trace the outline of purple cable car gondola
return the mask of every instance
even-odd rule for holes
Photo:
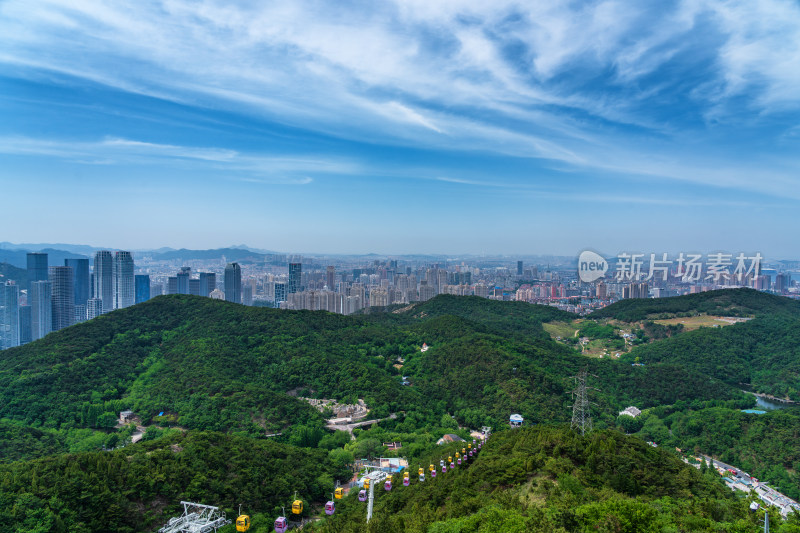
[[[459,457],[457,460],[457,464],[460,465],[462,464],[462,459]]]
[[[286,517],[281,516],[276,519],[274,523],[274,531],[277,533],[285,533],[288,528],[288,522]]]
[[[442,467],[442,473],[446,473],[447,472],[447,468],[446,465],[443,464]]]
[[[451,470],[455,469],[455,465],[456,466],[454,462],[451,462],[450,464],[450,468]]]
[[[358,497],[359,501],[363,502],[367,500],[367,495],[366,490],[362,489],[361,489],[358,494]]]
[[[328,501],[325,505],[325,513],[328,515],[333,515],[335,511],[335,502],[333,501]]]
[[[435,478],[437,473],[435,469],[431,471],[431,475],[434,479]]]

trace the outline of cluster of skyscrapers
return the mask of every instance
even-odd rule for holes
[[[133,256],[129,251],[98,251],[95,255],[91,271],[89,258],[64,259],[64,266],[49,266],[47,253],[27,253],[27,281],[23,287],[13,281],[7,281],[0,288],[0,302],[2,306],[0,334],[2,341],[0,347],[7,348],[18,346],[41,338],[49,333],[95,317],[106,312],[131,306],[137,301]],[[149,299],[149,281],[147,288]]]

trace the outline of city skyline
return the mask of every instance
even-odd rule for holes
[[[800,254],[786,232],[796,229],[795,213],[800,205],[800,75],[800,5],[774,0],[737,4],[710,2],[636,5],[601,2],[564,5],[456,2],[431,6],[424,3],[247,6],[141,3],[130,6],[58,1],[35,5],[11,0],[0,5],[0,137],[0,183],[8,199],[0,216],[3,227],[15,227],[14,241],[75,241],[133,249],[154,246],[209,248],[242,241],[261,248],[325,253],[573,254],[587,247],[607,251],[655,249],[742,250],[795,260]]]

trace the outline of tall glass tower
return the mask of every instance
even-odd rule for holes
[[[73,274],[72,268],[65,266],[49,267],[50,282],[51,286],[52,318],[52,329],[55,331],[71,326],[75,320]]]
[[[48,254],[35,252],[33,253],[27,253],[27,270],[28,284],[26,288],[30,288],[30,284],[34,281],[48,280]]]
[[[134,275],[134,262],[131,252],[127,251],[119,251],[115,253],[115,260],[113,272],[114,276],[114,309],[120,309],[125,308],[134,304],[135,300]]]
[[[14,281],[8,281],[4,284],[0,285],[2,301],[4,307],[2,315],[3,335],[3,339],[2,348],[8,348],[15,347],[20,345],[20,327],[19,304],[19,288]]]
[[[90,276],[89,265],[89,259],[65,259],[64,266],[72,267],[74,276],[73,282],[75,295],[74,296],[75,305],[85,305],[91,296]]]
[[[226,301],[241,303],[241,269],[239,264],[234,262],[235,263],[230,263],[226,266],[224,276],[224,291]]]
[[[29,304],[31,307],[31,328],[32,332],[31,336],[33,341],[40,339],[52,331],[52,289],[50,281],[36,281],[31,283],[31,288],[29,292]]]
[[[114,309],[114,260],[110,251],[99,251],[95,253],[94,262],[94,289],[93,293],[94,297],[100,299],[102,303],[102,312],[108,312]]]
[[[141,303],[150,299],[151,295],[150,288],[150,275],[135,275],[135,304]]]
[[[291,294],[295,293],[300,292],[301,288],[302,267],[302,263],[289,263],[289,276],[288,293]]]
[[[207,297],[210,296],[211,292],[216,289],[216,273],[201,272],[199,276],[200,284],[200,290],[199,295]]]

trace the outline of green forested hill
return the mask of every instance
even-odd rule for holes
[[[179,515],[180,500],[213,502],[232,513],[240,503],[251,512],[263,512],[274,515],[293,498],[295,490],[304,501],[320,500],[333,490],[334,478],[345,476],[347,472],[331,461],[323,451],[305,449],[278,443],[216,433],[192,432],[152,442],[136,444],[114,452],[71,454],[0,466],[0,530],[7,532],[40,532],[67,533],[151,531],[166,522],[169,517]]]
[[[693,372],[713,376],[735,386],[744,387],[781,397],[788,397],[800,402],[800,314],[780,314],[759,316],[747,322],[719,328],[702,328],[635,348],[622,359],[631,363],[637,356],[644,364],[663,363],[679,364]]]
[[[599,431],[583,437],[564,427],[540,427],[505,432],[493,436],[471,465],[420,483],[415,479],[410,487],[400,487],[389,493],[376,491],[373,519],[368,526],[365,521],[365,505],[352,496],[339,505],[336,515],[312,529],[321,532],[467,532],[490,531],[514,532],[621,531],[627,532],[672,531],[755,531],[756,518],[747,511],[746,502],[738,499],[711,475],[705,476],[668,453],[613,431]],[[420,461],[438,463],[439,454],[452,453],[456,446],[451,445]]]
[[[529,424],[555,425],[570,420],[574,375],[588,367],[595,424],[603,443],[633,465],[656,455],[609,430],[619,423],[617,412],[630,404],[649,409],[638,435],[666,446],[693,447],[769,475],[797,492],[800,486],[795,474],[778,477],[772,466],[796,470],[796,433],[789,430],[800,418],[794,411],[754,421],[737,412],[754,401],[740,391],[739,378],[774,387],[793,382],[792,366],[797,364],[793,302],[727,291],[695,303],[730,310],[756,316],[746,323],[685,333],[640,347],[621,360],[587,358],[571,347],[552,341],[542,328],[543,321],[575,318],[550,307],[445,295],[405,308],[354,316],[257,308],[186,295],[163,296],[60,331],[28,345],[4,351],[0,360],[0,463],[0,509],[14,525],[23,512],[45,523],[74,520],[82,504],[75,485],[61,494],[41,490],[40,478],[25,473],[56,465],[59,473],[77,461],[86,473],[117,468],[120,456],[146,462],[147,468],[129,471],[134,490],[88,477],[102,492],[86,512],[105,506],[121,517],[133,502],[139,526],[119,521],[120,527],[139,527],[165,517],[159,509],[188,496],[232,508],[242,496],[234,480],[209,482],[202,490],[189,491],[202,455],[198,447],[190,466],[179,466],[178,481],[152,487],[135,479],[158,467],[149,457],[172,457],[164,447],[181,439],[210,439],[207,430],[236,434],[239,440],[217,434],[214,445],[235,454],[248,443],[259,451],[267,433],[282,433],[273,444],[298,455],[298,470],[338,468],[356,458],[386,454],[382,442],[403,441],[401,453],[416,461],[442,451],[433,444],[445,432],[467,433],[457,427],[506,426],[509,413],[521,413]],[[701,512],[695,508],[705,489],[675,495],[674,486],[639,471],[633,477],[641,488],[629,487],[620,462],[599,477],[570,435],[543,428],[534,440],[578,447],[577,456],[559,446],[513,445],[496,468],[518,473],[507,479],[483,472],[490,482],[460,508],[442,494],[433,509],[414,511],[435,531],[466,531],[475,524],[508,516],[514,528],[529,521],[571,531],[603,522],[603,517],[645,513],[654,531],[669,530],[688,511],[705,520],[736,523],[738,511],[716,500]],[[353,443],[347,433],[326,434],[322,415],[295,395],[338,399],[351,403],[363,397],[375,418],[398,415],[378,426],[356,431]],[[184,435],[166,434],[153,427],[144,437],[152,441],[112,452],[64,455],[65,451],[97,450],[124,445],[134,428],[114,429],[118,412],[133,408],[145,426],[178,426]],[[251,512],[270,514],[273,498],[267,495]],[[343,531],[357,530],[355,523],[332,521],[324,526]],[[750,531],[749,526],[740,529],[703,522],[715,531]],[[737,424],[719,424],[720,413],[731,413]],[[754,361],[773,361],[756,375]],[[308,495],[318,502],[325,495],[307,487]],[[248,469],[244,456],[230,468]],[[96,520],[85,531],[104,531]],[[545,511],[528,504],[547,501]],[[630,364],[638,353],[645,366]],[[680,304],[681,313],[699,312]],[[520,501],[519,483],[528,487]],[[551,458],[563,467],[546,467]],[[95,518],[78,516],[77,524]],[[412,386],[400,385],[404,375]]]
[[[503,302],[491,302],[489,310],[479,310],[482,300],[467,298],[460,314],[442,314],[458,310],[458,297],[439,297],[403,313],[347,317],[328,313],[251,308],[204,298],[177,295],[161,297],[55,333],[29,345],[5,351],[0,361],[0,415],[36,426],[106,428],[114,425],[117,412],[130,407],[147,423],[163,412],[156,422],[176,424],[185,428],[224,431],[245,431],[253,435],[280,431],[297,424],[321,425],[320,413],[286,393],[350,400],[363,397],[378,418],[399,411],[420,411],[437,421],[443,411],[456,415],[462,423],[500,423],[514,410],[536,421],[561,420],[569,413],[568,379],[586,363],[603,379],[599,386],[610,393],[625,384],[625,402],[632,398],[646,404],[654,385],[636,377],[660,372],[656,369],[636,369],[606,361],[586,361],[569,348],[553,343],[542,330],[540,320],[561,316],[561,311],[515,302],[503,313]],[[710,388],[686,388],[680,375],[672,387],[667,388],[673,400],[730,397],[732,392]],[[413,387],[401,386],[400,371],[412,379]],[[616,408],[613,395],[605,394],[602,402]],[[422,355],[418,346],[428,341],[432,348]],[[399,371],[392,365],[404,357],[406,365]]]
[[[704,292],[676,297],[651,299],[630,299],[622,300],[592,313],[589,318],[615,318],[623,321],[632,322],[655,318],[670,318],[676,316],[690,316],[694,314],[703,314],[733,316],[754,316],[788,313],[796,316],[800,314],[800,302],[786,298],[746,288],[737,288]]]

